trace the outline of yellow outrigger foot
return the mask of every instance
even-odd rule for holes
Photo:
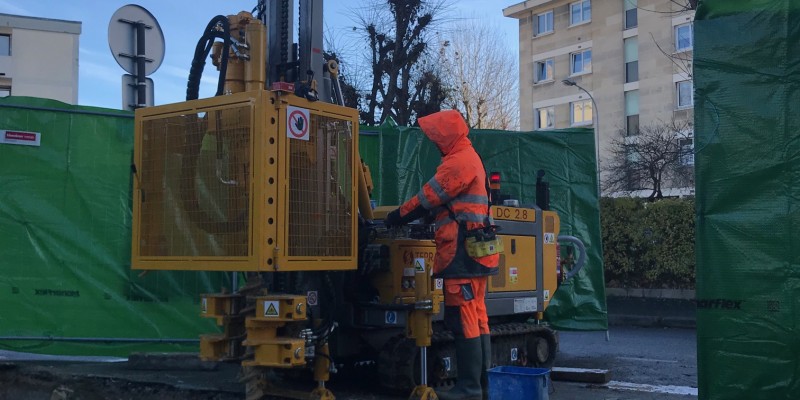
[[[410,396],[408,400],[438,400],[438,397],[432,387],[428,387],[427,385],[420,385],[415,387]]]
[[[335,396],[333,394],[329,389],[322,387],[318,387],[311,392],[310,397],[311,400],[335,400]]]

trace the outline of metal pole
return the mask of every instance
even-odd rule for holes
[[[146,59],[145,54],[145,33],[146,25],[141,21],[137,21],[135,24],[137,40],[137,45],[136,62],[137,68],[136,73],[137,96],[136,107],[141,108],[146,107],[147,103],[146,94],[146,86],[145,63]]]
[[[427,347],[420,347],[420,358],[421,364],[420,368],[421,374],[421,380],[420,382],[422,386],[427,386],[427,374],[428,376],[427,367]]]
[[[599,153],[599,111],[596,103],[592,95],[585,89],[577,84],[573,85],[588,95],[592,103],[593,111],[593,125],[595,144],[595,154],[596,158],[595,162],[596,166],[597,191],[598,199],[599,199],[601,195],[600,184],[600,176]]]
[[[593,117],[593,123],[595,146],[595,156],[596,158],[595,163],[596,169],[597,189],[596,187],[598,199],[601,197],[600,180],[601,175],[600,173],[599,150],[599,111],[596,103],[591,93],[572,80],[566,79],[561,82],[568,86],[574,86],[588,95],[592,103]]]

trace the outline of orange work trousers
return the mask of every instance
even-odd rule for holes
[[[472,339],[490,333],[485,298],[488,277],[483,277],[466,278],[444,279],[444,290],[445,310],[444,321],[447,328],[452,331],[456,338]]]

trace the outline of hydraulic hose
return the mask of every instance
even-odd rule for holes
[[[564,280],[568,280],[572,278],[585,266],[587,258],[587,254],[585,245],[581,240],[576,237],[567,235],[558,235],[558,241],[563,241],[571,243],[577,247],[579,252],[578,260],[576,261],[575,265],[567,274]]]
[[[216,15],[208,24],[196,47],[191,66],[187,84],[187,89],[186,100],[196,100],[199,96],[199,86],[205,64],[214,42],[218,38],[223,40],[222,58],[220,64],[220,69],[216,97],[223,94],[230,47],[231,43],[230,26],[227,17],[220,15]],[[221,25],[222,31],[217,30],[217,25]]]

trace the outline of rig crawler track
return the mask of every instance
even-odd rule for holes
[[[555,331],[546,326],[527,323],[502,323],[491,326],[492,342],[492,365],[513,365],[548,368],[552,366],[557,352],[558,339]],[[378,363],[378,371],[382,386],[392,390],[405,391],[411,390],[418,383],[419,371],[418,350],[413,341],[400,335],[389,340],[380,353]],[[428,369],[429,373],[428,382],[431,387],[440,387],[452,384],[458,373],[455,360],[454,336],[448,331],[435,331],[432,339],[433,345],[429,348]]]

